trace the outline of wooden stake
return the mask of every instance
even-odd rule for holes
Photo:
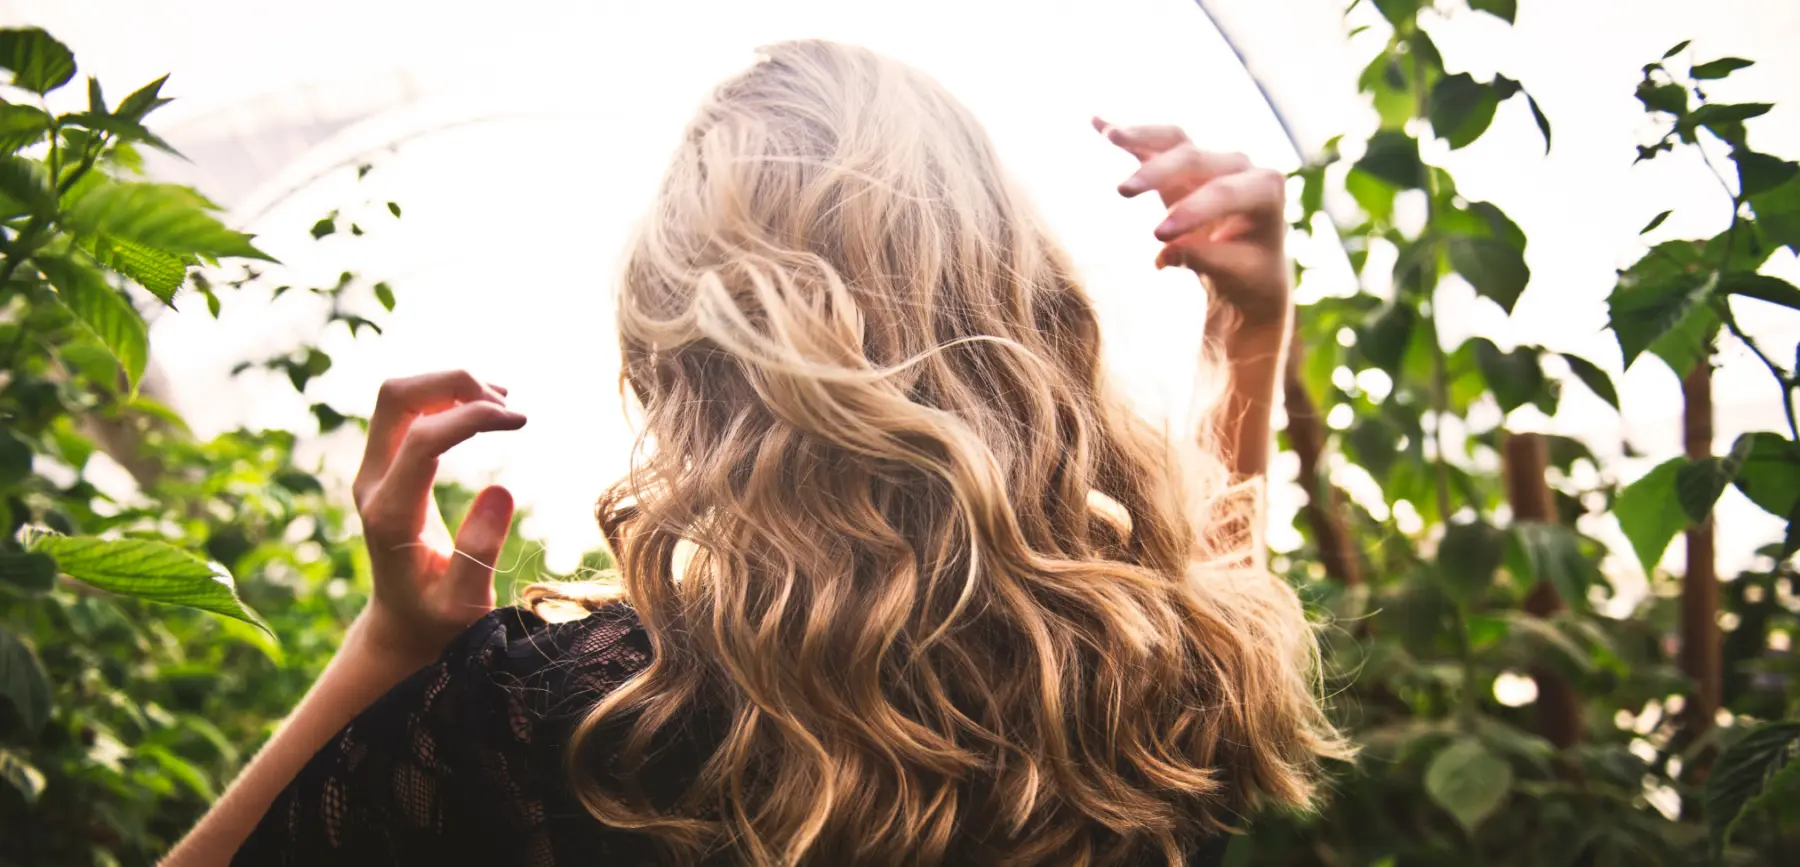
[[[1559,518],[1551,489],[1547,483],[1547,445],[1541,434],[1505,434],[1503,441],[1504,473],[1509,502],[1515,522],[1557,523]],[[1538,685],[1537,709],[1539,733],[1561,749],[1579,741],[1583,730],[1580,700],[1573,687],[1560,673],[1538,665],[1529,672]],[[1566,604],[1548,581],[1537,581],[1525,600],[1524,609],[1535,617],[1548,618],[1563,610]]]

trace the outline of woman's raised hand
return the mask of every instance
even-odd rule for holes
[[[1094,117],[1093,126],[1114,144],[1139,159],[1140,168],[1117,187],[1128,198],[1155,190],[1168,210],[1167,218],[1153,232],[1164,245],[1156,261],[1157,267],[1183,265],[1205,277],[1216,301],[1233,307],[1243,325],[1283,323],[1290,304],[1290,272],[1284,249],[1287,230],[1285,219],[1286,181],[1280,172],[1254,166],[1244,154],[1211,152],[1197,148],[1181,128],[1173,126],[1114,126]]]
[[[374,575],[373,596],[363,616],[369,639],[383,651],[420,665],[433,660],[452,637],[494,607],[493,577],[495,562],[508,533],[514,508],[511,493],[499,486],[487,487],[477,495],[453,542],[432,493],[439,456],[480,432],[519,429],[526,423],[526,416],[505,408],[505,389],[483,383],[465,371],[451,371],[390,380],[383,384],[370,421],[366,451],[353,487]]]

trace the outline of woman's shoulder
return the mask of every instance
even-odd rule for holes
[[[533,609],[511,606],[497,608],[475,622],[445,650],[442,663],[466,677],[484,679],[516,697],[520,706],[542,717],[563,717],[582,714],[607,693],[645,669],[653,657],[650,641],[641,621],[628,603],[620,601],[594,607],[578,618],[547,620]]]

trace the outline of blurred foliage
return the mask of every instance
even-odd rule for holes
[[[1793,722],[1800,698],[1790,640],[1800,626],[1792,554],[1800,539],[1800,459],[1793,422],[1794,371],[1770,359],[1736,324],[1756,304],[1800,309],[1800,288],[1756,271],[1779,245],[1799,249],[1800,182],[1794,162],[1752,150],[1743,123],[1771,106],[1710,102],[1705,89],[1750,62],[1732,57],[1689,65],[1686,42],[1646,67],[1637,95],[1660,133],[1638,159],[1693,147],[1716,169],[1713,153],[1724,149],[1738,178],[1719,177],[1731,227],[1718,238],[1659,242],[1618,275],[1608,323],[1627,365],[1655,356],[1681,376],[1706,369],[1721,340],[1736,340],[1764,362],[1788,414],[1787,431],[1750,433],[1721,456],[1671,459],[1620,490],[1586,444],[1568,437],[1543,437],[1548,467],[1539,479],[1509,446],[1508,423],[1555,415],[1568,388],[1585,388],[1616,409],[1619,391],[1599,364],[1529,343],[1503,348],[1484,336],[1446,347],[1435,311],[1444,293],[1470,290],[1510,314],[1523,293],[1559,289],[1526,265],[1527,237],[1498,206],[1461,195],[1450,172],[1425,157],[1470,146],[1496,123],[1534,122],[1549,152],[1552,123],[1522,81],[1474,78],[1439,53],[1430,30],[1460,16],[1515,17],[1512,0],[1373,0],[1389,39],[1358,81],[1381,121],[1353,161],[1340,139],[1298,173],[1302,212],[1295,229],[1340,241],[1360,279],[1358,291],[1301,307],[1284,448],[1308,448],[1295,398],[1312,401],[1323,453],[1301,457],[1319,476],[1301,479],[1315,503],[1296,521],[1307,547],[1277,561],[1332,620],[1326,653],[1340,685],[1333,702],[1365,752],[1357,763],[1337,769],[1327,807],[1319,816],[1267,818],[1233,848],[1237,863],[1296,865],[1499,865],[1776,864],[1800,849],[1800,775]],[[1762,567],[1718,584],[1723,661],[1710,671],[1683,670],[1679,658],[1683,580],[1657,568],[1674,535],[1707,523],[1718,496],[1731,485],[1788,523],[1788,532],[1760,552]],[[1579,529],[1612,511],[1653,584],[1648,598],[1621,617],[1601,566],[1606,546]],[[1706,679],[1723,699],[1718,723],[1684,711]],[[1349,556],[1333,560],[1327,550],[1335,538],[1349,539]],[[1536,490],[1547,509],[1520,504],[1521,493]],[[1352,498],[1340,484],[1379,492]],[[1528,341],[1532,323],[1514,321]]]
[[[374,335],[396,303],[393,287],[348,273],[319,288],[277,285],[281,270],[244,235],[219,223],[216,207],[193,189],[141,180],[140,148],[171,149],[143,123],[163,103],[160,78],[110,107],[99,83],[89,78],[87,110],[53,115],[42,96],[74,81],[76,66],[70,51],[40,29],[0,30],[0,65],[13,74],[0,111],[0,512],[0,865],[149,865],[193,823],[315,679],[366,598],[370,573],[351,515],[302,445],[315,431],[236,430],[202,440],[158,397],[144,310],[214,317],[236,297],[260,304],[294,290],[317,297],[318,335],[340,323],[354,335]],[[333,360],[314,343],[302,343],[238,365],[277,389],[292,388],[302,396]],[[539,547],[518,534],[518,516],[496,579],[505,601],[515,586],[549,578]],[[332,211],[311,228],[316,241],[338,232],[357,238],[402,214],[397,203],[364,201],[349,214]],[[366,420],[324,402],[310,401],[318,435],[353,434]],[[438,494],[453,528],[471,497],[467,489],[444,484]]]
[[[1800,847],[1800,690],[1791,640],[1800,625],[1792,551],[1800,541],[1800,455],[1792,411],[1795,372],[1746,338],[1735,317],[1761,303],[1800,309],[1800,289],[1758,271],[1777,247],[1800,248],[1800,166],[1750,147],[1744,124],[1769,106],[1711,102],[1705,89],[1750,62],[1729,57],[1690,64],[1685,43],[1645,69],[1637,94],[1660,133],[1637,158],[1697,148],[1717,174],[1734,219],[1718,238],[1661,241],[1618,275],[1610,324],[1627,364],[1650,356],[1686,375],[1729,339],[1751,348],[1779,389],[1788,430],[1753,432],[1719,455],[1671,460],[1622,489],[1578,439],[1546,436],[1545,507],[1521,516],[1507,424],[1536,412],[1554,416],[1571,386],[1618,407],[1619,394],[1601,364],[1529,343],[1506,347],[1485,336],[1443,346],[1435,302],[1461,282],[1508,313],[1534,285],[1523,232],[1496,204],[1468,199],[1430,155],[1472,145],[1494,124],[1532,122],[1552,147],[1552,123],[1523,81],[1454,72],[1429,35],[1435,23],[1461,14],[1513,19],[1515,0],[1372,0],[1391,36],[1360,78],[1381,125],[1360,147],[1341,141],[1297,173],[1303,231],[1336,237],[1361,279],[1357,292],[1302,308],[1283,447],[1301,451],[1315,507],[1296,521],[1307,545],[1275,561],[1334,622],[1327,636],[1336,707],[1365,752],[1337,769],[1322,814],[1264,817],[1230,854],[1238,865],[1777,864]],[[39,29],[0,30],[0,65],[12,73],[0,107],[0,635],[0,865],[148,864],[194,821],[318,674],[365,597],[370,575],[352,518],[302,443],[366,421],[309,398],[317,431],[234,431],[201,440],[157,396],[143,311],[218,317],[223,304],[305,292],[321,300],[322,325],[373,337],[396,302],[394,287],[347,271],[329,286],[295,287],[253,244],[192,189],[141,180],[140,148],[169,149],[143,122],[163,102],[160,79],[112,104],[90,78],[86,110],[52,114],[42,96],[75,81],[73,54]],[[1683,580],[1656,567],[1673,536],[1705,522],[1722,491],[1730,486],[1789,523],[1755,568],[1717,585],[1722,659],[1711,673],[1724,724],[1682,713],[1701,684],[1678,664]],[[1618,617],[1602,544],[1580,528],[1612,512],[1652,579],[1650,596]],[[333,360],[312,342],[245,360],[235,371],[305,395]],[[399,204],[369,202],[321,216],[309,233],[320,244],[360,237],[402,214]],[[552,575],[516,526],[495,579],[503,592]],[[453,527],[471,492],[448,484],[438,494]]]

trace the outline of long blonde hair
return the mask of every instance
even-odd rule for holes
[[[655,646],[650,667],[599,702],[575,732],[569,755],[579,797],[599,821],[657,836],[676,859],[765,865],[1124,864],[1159,852],[1178,865],[1193,843],[1261,804],[1307,805],[1320,757],[1342,747],[1316,700],[1315,642],[1292,590],[1254,564],[1245,511],[1215,455],[1183,487],[1170,443],[1121,404],[1103,377],[1095,312],[1067,259],[1000,164],[980,124],[939,85],[918,71],[865,50],[818,40],[768,46],[756,65],[720,86],[698,112],[628,253],[618,311],[626,384],[643,408],[643,434],[631,474],[602,497],[597,513],[630,600]],[[655,773],[663,750],[678,739],[706,736],[710,754],[696,776],[670,781]]]

